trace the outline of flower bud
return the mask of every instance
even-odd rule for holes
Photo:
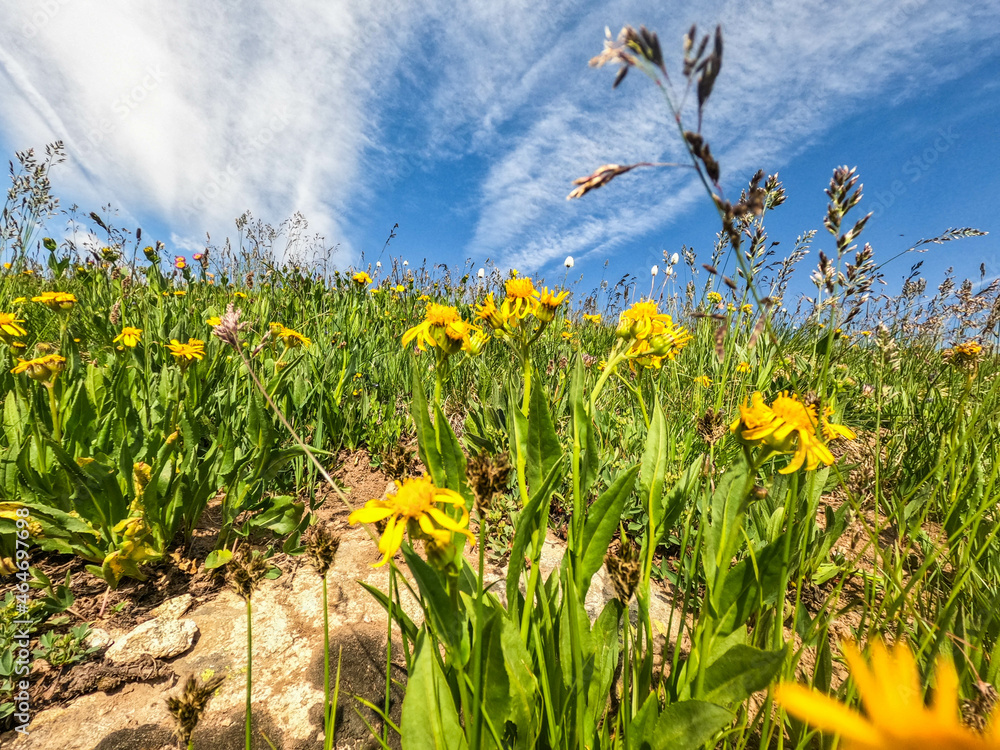
[[[564,266],[567,268],[572,268],[574,265],[574,260],[572,256],[567,256],[566,260],[564,262]]]
[[[650,272],[652,277],[656,277],[658,273],[658,269],[659,270],[657,265],[653,265]]]

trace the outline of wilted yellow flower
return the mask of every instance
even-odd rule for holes
[[[352,280],[356,283],[360,285],[367,285],[372,283],[372,279],[367,273],[363,271],[359,271],[352,276]]]
[[[396,482],[397,492],[382,499],[369,500],[364,507],[351,513],[348,520],[350,524],[369,523],[386,520],[386,525],[377,547],[384,557],[372,567],[379,567],[387,563],[400,548],[405,533],[408,528],[411,536],[434,541],[442,545],[450,542],[454,533],[464,534],[474,543],[474,538],[468,530],[469,516],[464,500],[458,493],[448,489],[436,488],[428,475],[418,478],[409,478],[404,483]],[[439,508],[439,504],[450,505],[460,509],[460,518],[455,520]]]
[[[50,292],[43,292],[41,296],[33,297],[31,301],[43,303],[51,309],[57,312],[69,312],[78,300],[73,294],[64,292]]]
[[[24,320],[18,319],[12,314],[8,313],[0,313],[0,335],[4,335],[5,341],[7,336],[12,337],[18,336],[22,337],[26,335],[26,330],[18,324],[25,322]]]
[[[202,360],[205,354],[203,341],[192,338],[186,343],[182,343],[175,339],[172,339],[170,344],[165,345],[176,358],[185,364],[195,360]]]
[[[694,382],[702,387],[707,388],[711,386],[712,382],[710,378],[706,375],[702,375],[694,378]]]
[[[29,377],[46,385],[51,385],[59,374],[65,369],[66,358],[56,354],[49,354],[42,357],[29,360],[18,358],[18,364],[10,371],[14,374],[26,373]]]
[[[475,319],[484,321],[495,329],[499,329],[503,328],[506,322],[500,311],[496,306],[493,295],[493,293],[489,293],[482,303],[478,306],[475,312]]]
[[[481,353],[486,343],[491,339],[489,335],[477,329],[476,332],[472,333],[462,345],[463,350],[472,356],[476,356]]]
[[[538,301],[535,312],[535,317],[544,322],[549,322],[554,318],[556,309],[568,297],[569,293],[566,289],[557,293],[552,292],[545,286],[539,295]]]
[[[925,705],[916,662],[906,645],[898,644],[891,651],[879,640],[872,647],[870,667],[853,644],[844,644],[843,650],[865,709],[864,716],[829,696],[794,683],[784,682],[775,690],[775,698],[788,713],[825,732],[839,734],[848,750],[910,750],[914,748],[934,748],[938,750],[1000,750],[1000,725],[995,711],[988,733],[981,735],[964,726],[959,719],[959,683],[954,664],[942,657],[937,664],[933,703]]]
[[[970,340],[955,346],[942,352],[942,359],[956,367],[963,368],[975,368],[977,365],[983,350],[982,346],[978,343]]]

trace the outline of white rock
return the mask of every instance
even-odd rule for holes
[[[196,623],[189,619],[154,619],[142,624],[115,642],[105,655],[108,660],[117,663],[126,663],[137,660],[146,655],[158,658],[170,658],[181,654],[190,649],[198,630]]]

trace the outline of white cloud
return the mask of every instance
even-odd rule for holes
[[[587,69],[586,60],[600,50],[603,27],[642,22],[659,32],[668,66],[675,76],[681,37],[692,21],[723,24],[726,41],[725,63],[704,125],[732,195],[759,165],[772,171],[853,114],[882,102],[894,103],[961,74],[954,39],[984,55],[996,54],[1000,7],[988,0],[950,6],[923,0],[721,2],[699,9],[697,18],[622,0],[583,6],[571,0],[381,2],[261,0],[229,6],[185,0],[161,6],[116,0],[13,0],[0,31],[0,129],[17,148],[63,137],[73,156],[72,163],[55,177],[86,211],[112,200],[127,218],[150,217],[169,228],[177,249],[198,247],[207,230],[216,238],[232,232],[232,220],[247,208],[275,224],[299,209],[331,243],[342,242],[350,261],[352,239],[360,245],[355,219],[382,190],[406,190],[405,175],[440,161],[474,155],[488,165],[468,203],[474,225],[466,254],[533,270],[566,257],[609,253],[637,235],[662,229],[696,201],[707,200],[682,170],[635,172],[572,204],[563,200],[573,179],[606,162],[676,159],[678,138],[654,88],[634,72],[617,92],[610,89],[613,71]]]

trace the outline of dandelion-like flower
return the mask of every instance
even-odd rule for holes
[[[306,347],[307,348],[312,344],[311,340],[300,333],[284,326],[280,326],[281,330],[274,335],[282,341],[284,345],[288,348]]]
[[[352,275],[353,281],[360,286],[365,286],[372,283],[372,279],[366,272],[360,271]]]
[[[776,690],[775,698],[788,713],[825,732],[839,734],[849,750],[909,750],[913,748],[936,748],[940,750],[995,750],[1000,748],[1000,726],[995,713],[988,733],[982,736],[961,724],[958,708],[959,681],[953,664],[943,657],[937,664],[933,702],[928,707],[924,702],[917,665],[906,645],[898,644],[891,651],[880,641],[872,645],[870,666],[853,644],[844,644],[843,650],[865,709],[864,716],[829,696],[794,683],[784,682]]]
[[[731,424],[730,429],[743,441],[753,443],[759,442],[776,452],[793,454],[792,461],[778,473],[789,474],[805,465],[807,471],[815,470],[821,464],[830,465],[834,463],[834,457],[822,440],[822,433],[853,439],[855,433],[842,425],[832,425],[825,417],[822,426],[817,416],[815,405],[803,403],[797,396],[782,392],[769,407],[760,392],[752,394],[750,406],[745,404],[740,407],[741,416]]]
[[[481,304],[477,306],[475,313],[476,320],[480,320],[485,322],[495,329],[502,329],[505,325],[506,321],[495,303],[493,294],[491,291]]]
[[[505,285],[506,297],[501,306],[504,317],[510,320],[522,320],[537,309],[539,294],[536,290],[530,277],[514,278],[507,281]]]
[[[67,312],[72,309],[78,300],[73,294],[64,292],[57,292],[50,291],[42,293],[40,296],[33,297],[31,301],[43,303],[55,312]]]
[[[595,324],[600,324],[601,320],[601,314],[584,314],[583,317],[584,320]]]
[[[134,348],[140,343],[141,335],[143,331],[139,328],[125,326],[118,336],[113,339],[113,343],[122,343],[124,347]]]
[[[26,321],[18,319],[12,314],[8,313],[0,313],[0,336],[7,337],[22,337],[27,335],[26,331],[20,324]]]
[[[950,364],[958,368],[964,368],[973,369],[977,366],[983,350],[982,346],[977,342],[970,340],[955,346],[942,352],[942,358]]]
[[[564,262],[564,266],[567,268],[572,268],[574,265],[574,260],[572,256],[567,256],[566,260]]]
[[[735,368],[736,372],[742,374],[751,372],[751,365],[747,362],[739,362]]]
[[[221,317],[217,316],[210,316],[205,322],[207,326],[213,327],[218,326],[221,322]]]
[[[707,375],[702,375],[694,378],[694,382],[704,388],[709,388],[712,383],[711,379]]]
[[[202,360],[205,354],[203,341],[198,339],[190,338],[187,343],[181,343],[176,339],[172,339],[170,344],[166,345],[172,355],[184,364],[188,364],[192,361],[197,360]]]
[[[367,502],[364,507],[353,512],[349,517],[350,524],[386,521],[386,525],[378,545],[378,550],[384,557],[372,567],[379,567],[387,563],[400,547],[407,529],[412,537],[423,538],[443,546],[449,544],[454,533],[464,534],[474,543],[474,538],[468,530],[469,516],[464,500],[458,493],[451,490],[435,487],[431,478],[425,474],[422,478],[411,478],[402,483],[396,482],[398,492],[383,499],[374,499]],[[443,504],[460,509],[460,517],[457,521],[439,508]]]

